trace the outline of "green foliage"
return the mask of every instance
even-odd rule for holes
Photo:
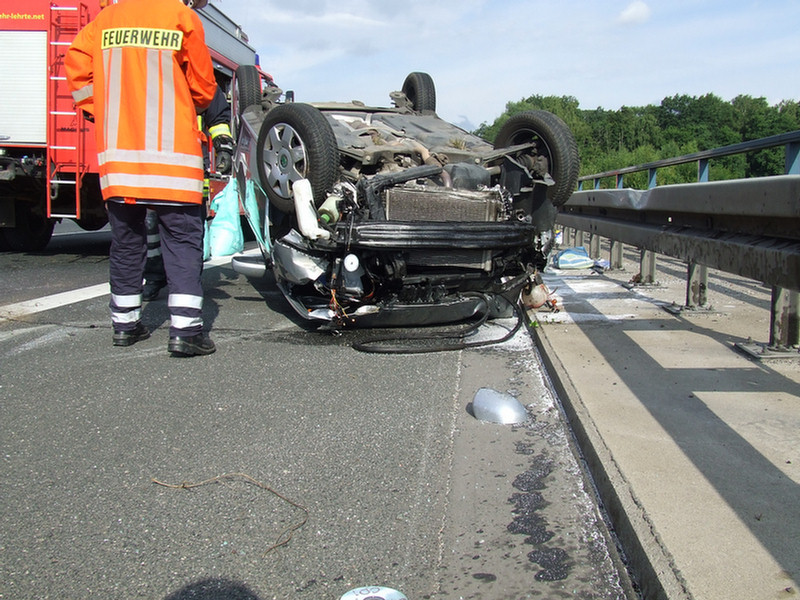
[[[492,142],[500,128],[510,116],[527,110],[547,110],[562,118],[571,129],[577,141],[581,159],[581,175],[599,173],[734,144],[800,129],[800,102],[784,101],[771,107],[765,99],[740,95],[728,103],[712,93],[697,97],[680,95],[664,98],[659,106],[631,107],[624,106],[615,111],[600,109],[582,110],[576,98],[569,96],[533,96],[506,104],[506,111],[490,124],[484,123],[474,132]],[[762,151],[713,159],[709,165],[710,180],[718,180],[784,174],[784,148],[775,148]],[[657,169],[658,185],[697,182],[697,163],[689,163]],[[624,186],[645,189],[648,184],[648,172],[625,175]],[[613,176],[601,179],[600,187],[616,187],[616,181]],[[594,184],[586,181],[584,188]]]

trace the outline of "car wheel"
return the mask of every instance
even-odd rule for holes
[[[235,137],[239,127],[239,121],[244,110],[250,106],[261,102],[261,78],[257,68],[252,65],[243,65],[236,68],[235,86],[233,90],[232,103],[232,130]]]
[[[331,125],[320,111],[310,105],[301,103],[281,104],[269,111],[263,121],[259,132],[256,149],[257,166],[260,183],[273,206],[285,213],[294,213],[292,184],[302,178],[310,181],[315,203],[318,206],[323,203],[336,180],[339,162],[337,143]]]
[[[436,112],[436,97],[435,86],[432,78],[429,74],[422,72],[412,72],[406,78],[402,87],[402,91],[411,103],[414,110],[419,112],[426,111]]]
[[[546,111],[536,110],[519,113],[510,117],[501,128],[495,139],[495,149],[531,142],[537,142],[536,152],[547,159],[550,174],[555,181],[555,185],[548,187],[547,196],[554,206],[561,206],[567,201],[575,189],[579,173],[579,159],[576,140],[566,123],[555,115]]]

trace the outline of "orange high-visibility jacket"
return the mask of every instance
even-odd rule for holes
[[[201,22],[197,14],[178,0],[122,0],[103,9],[78,35],[64,56],[68,81],[78,107],[94,115],[101,185],[104,199],[119,197],[128,199],[172,201],[198,204],[202,202],[204,172],[200,133],[197,122],[197,112],[206,108],[214,97],[217,85]]]

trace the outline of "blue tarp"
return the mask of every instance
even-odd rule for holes
[[[595,261],[587,255],[589,254],[584,247],[579,247],[567,248],[557,253],[553,258],[553,264],[555,268],[562,269],[584,269],[591,268],[595,265]]]

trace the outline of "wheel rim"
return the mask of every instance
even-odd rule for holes
[[[510,146],[512,145],[535,142],[537,155],[542,155],[546,157],[548,161],[548,168],[551,173],[554,168],[554,158],[553,153],[550,148],[545,139],[535,131],[525,129],[517,132],[512,138]]]
[[[282,197],[287,198],[292,197],[291,184],[306,177],[308,161],[308,152],[305,144],[296,130],[286,123],[279,123],[270,128],[266,141],[263,154],[263,162],[267,176],[267,184],[274,192]]]

